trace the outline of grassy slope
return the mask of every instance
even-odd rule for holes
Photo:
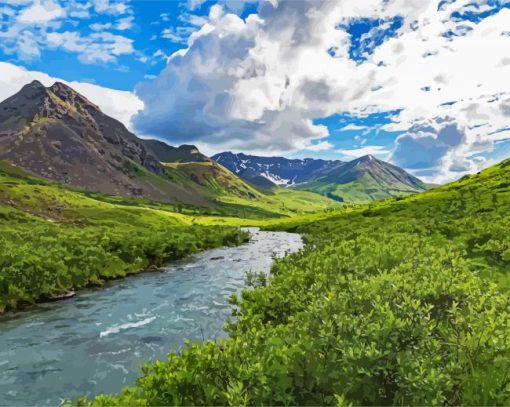
[[[141,198],[113,196],[76,190],[35,177],[8,163],[0,161],[0,284],[0,311],[61,293],[71,288],[79,288],[91,284],[101,284],[104,279],[124,276],[207,247],[239,242],[245,237],[232,226],[253,225],[264,219],[284,217],[298,210],[308,211],[326,206],[332,202],[314,194],[280,191],[269,197],[234,176],[218,165],[217,174],[205,167],[200,179],[190,186],[211,199],[216,198],[220,202],[210,207],[197,207],[160,203]],[[167,174],[174,182],[185,187],[190,184],[189,174],[181,168],[174,169]],[[193,174],[200,174],[196,167],[181,164]],[[139,176],[146,176],[147,171],[141,171]]]
[[[188,182],[192,181],[208,193],[211,199],[215,201],[221,211],[221,215],[233,215],[245,218],[268,218],[280,216],[290,216],[317,211],[338,206],[334,201],[312,192],[292,190],[281,188],[276,188],[271,191],[260,191],[215,162],[194,162],[192,163],[169,163],[164,165],[174,179],[184,176]]]
[[[274,222],[272,227],[297,230],[306,234],[306,250],[276,262],[269,285],[244,291],[241,298],[234,298],[236,322],[228,325],[230,336],[227,340],[194,344],[180,354],[170,353],[168,360],[147,365],[136,387],[125,389],[120,396],[96,398],[93,403],[99,405],[348,405],[509,405],[510,401],[510,303],[508,295],[510,263],[510,214],[510,164],[508,160],[481,173],[421,194],[343,209],[330,214],[310,215]]]

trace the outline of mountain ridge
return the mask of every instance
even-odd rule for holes
[[[425,191],[428,187],[422,181],[393,164],[378,159],[371,155],[366,155],[328,170],[317,173],[306,182],[295,187],[297,188],[322,194],[328,197],[339,201],[356,203],[377,200],[402,195]]]
[[[0,103],[0,162],[5,161],[35,176],[83,191],[113,196],[145,198],[152,201],[197,207],[235,216],[241,213],[256,216],[287,216],[292,213],[330,208],[335,202],[314,193],[305,191],[292,191],[260,190],[203,154],[194,145],[171,146],[160,140],[144,140],[132,133],[120,122],[102,112],[99,107],[65,84],[57,82],[47,88],[36,80],[26,85],[18,92]]]
[[[265,157],[227,151],[222,153],[215,154],[211,158],[246,180],[252,180],[258,177],[263,177],[274,185],[285,186],[290,186],[301,182],[317,170],[334,166],[342,162],[339,160],[327,160],[310,158],[300,159],[291,159],[279,156],[273,157]]]

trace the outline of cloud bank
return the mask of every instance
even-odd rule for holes
[[[509,137],[510,117],[510,56],[503,51],[510,49],[510,10],[488,0],[444,2],[421,0],[324,0],[311,2],[297,1],[265,1],[260,4],[258,14],[252,14],[244,20],[217,5],[212,7],[207,23],[188,39],[187,48],[170,55],[167,65],[157,77],[138,86],[136,92],[146,106],[134,120],[135,128],[144,133],[175,142],[195,142],[214,150],[226,148],[257,152],[285,152],[308,148],[312,150],[330,134],[325,126],[314,124],[314,120],[342,112],[360,116],[377,112],[400,111],[383,130],[404,132],[396,141],[390,156],[392,161],[438,181],[450,179],[488,164],[471,155],[494,148],[494,142]],[[354,37],[348,28],[358,21],[372,21],[374,28],[357,39],[358,47],[353,53]]]

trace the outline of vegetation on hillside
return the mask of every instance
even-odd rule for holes
[[[210,199],[215,203],[217,213],[229,216],[238,216],[244,218],[270,218],[314,212],[340,206],[335,201],[328,198],[312,192],[293,190],[279,187],[263,190],[255,187],[217,163],[211,160],[203,162],[169,163],[163,164],[167,170],[167,174],[175,180],[183,177],[187,180],[181,184],[192,182],[195,186],[200,188],[205,196],[209,195]]]
[[[160,266],[171,259],[177,259],[206,248],[241,243],[247,239],[247,234],[231,227],[193,225],[180,219],[178,214],[173,214],[164,207],[157,209],[125,204],[115,204],[102,201],[31,176],[5,162],[0,165],[0,313],[6,309],[13,309],[21,305],[60,295],[71,289],[78,289],[92,284],[97,286],[107,279],[116,278],[145,270],[150,266]]]
[[[320,181],[311,181],[303,185],[299,185],[295,188],[314,192],[325,196],[336,201],[350,203],[364,203],[383,199],[395,196],[400,196],[418,193],[418,191],[410,186],[400,182],[396,182],[392,184],[388,184],[383,187],[368,173],[362,175],[359,179],[346,183],[339,183]]]
[[[327,218],[309,216],[274,224],[275,228],[291,228],[305,234],[307,245],[303,251],[275,262],[269,283],[243,292],[241,298],[233,297],[234,318],[228,325],[229,339],[190,345],[181,354],[169,353],[168,360],[147,364],[135,387],[126,388],[118,396],[99,396],[92,401],[82,400],[82,404],[105,405],[505,405],[510,404],[510,300],[508,294],[510,265],[509,208],[510,198],[510,161],[506,161],[479,174],[464,178],[458,182],[411,197],[397,198],[338,211]]]
[[[304,183],[298,184],[296,188],[319,193],[330,198],[341,202],[356,203],[364,203],[392,197],[412,194],[425,191],[426,186],[423,182],[400,168],[386,162],[379,160],[372,156],[368,155],[315,174],[311,179]]]

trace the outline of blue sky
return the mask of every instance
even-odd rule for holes
[[[193,142],[209,154],[227,149],[263,154],[349,159],[368,153],[404,166],[429,180],[445,181],[482,168],[510,153],[509,141],[510,90],[506,84],[510,57],[510,1],[498,0],[380,0],[311,1],[181,0],[0,0],[0,62],[5,62],[5,93],[21,80],[41,75],[74,83],[106,111],[115,114],[140,136],[162,138],[173,144]],[[120,91],[118,100],[104,97],[111,89]],[[85,84],[97,84],[93,90]]]
[[[133,41],[133,48],[137,50],[137,54],[131,53],[117,57],[114,64],[98,60],[93,63],[82,63],[75,52],[67,52],[61,49],[51,49],[51,47],[41,47],[41,55],[36,58],[27,58],[0,48],[0,58],[4,61],[10,61],[20,64],[26,68],[45,72],[50,75],[71,81],[76,80],[96,83],[102,86],[123,90],[131,90],[148,75],[158,74],[165,65],[164,55],[154,56],[159,49],[167,56],[177,50],[185,47],[185,42],[169,39],[164,35],[165,30],[181,27],[193,29],[192,25],[183,21],[189,10],[185,2],[173,1],[146,1],[128,2],[126,12],[115,15],[95,11],[93,7],[89,7],[90,18],[65,18],[56,31],[61,32],[69,31],[78,32],[83,36],[88,36],[96,32],[90,26],[97,25],[111,25],[112,27],[100,30],[127,37]],[[124,19],[129,19],[129,29],[116,29],[115,24]],[[202,15],[208,10],[205,6],[193,11],[194,15]],[[19,5],[13,9],[24,9],[25,5]],[[186,40],[188,35],[183,33],[182,41]]]

